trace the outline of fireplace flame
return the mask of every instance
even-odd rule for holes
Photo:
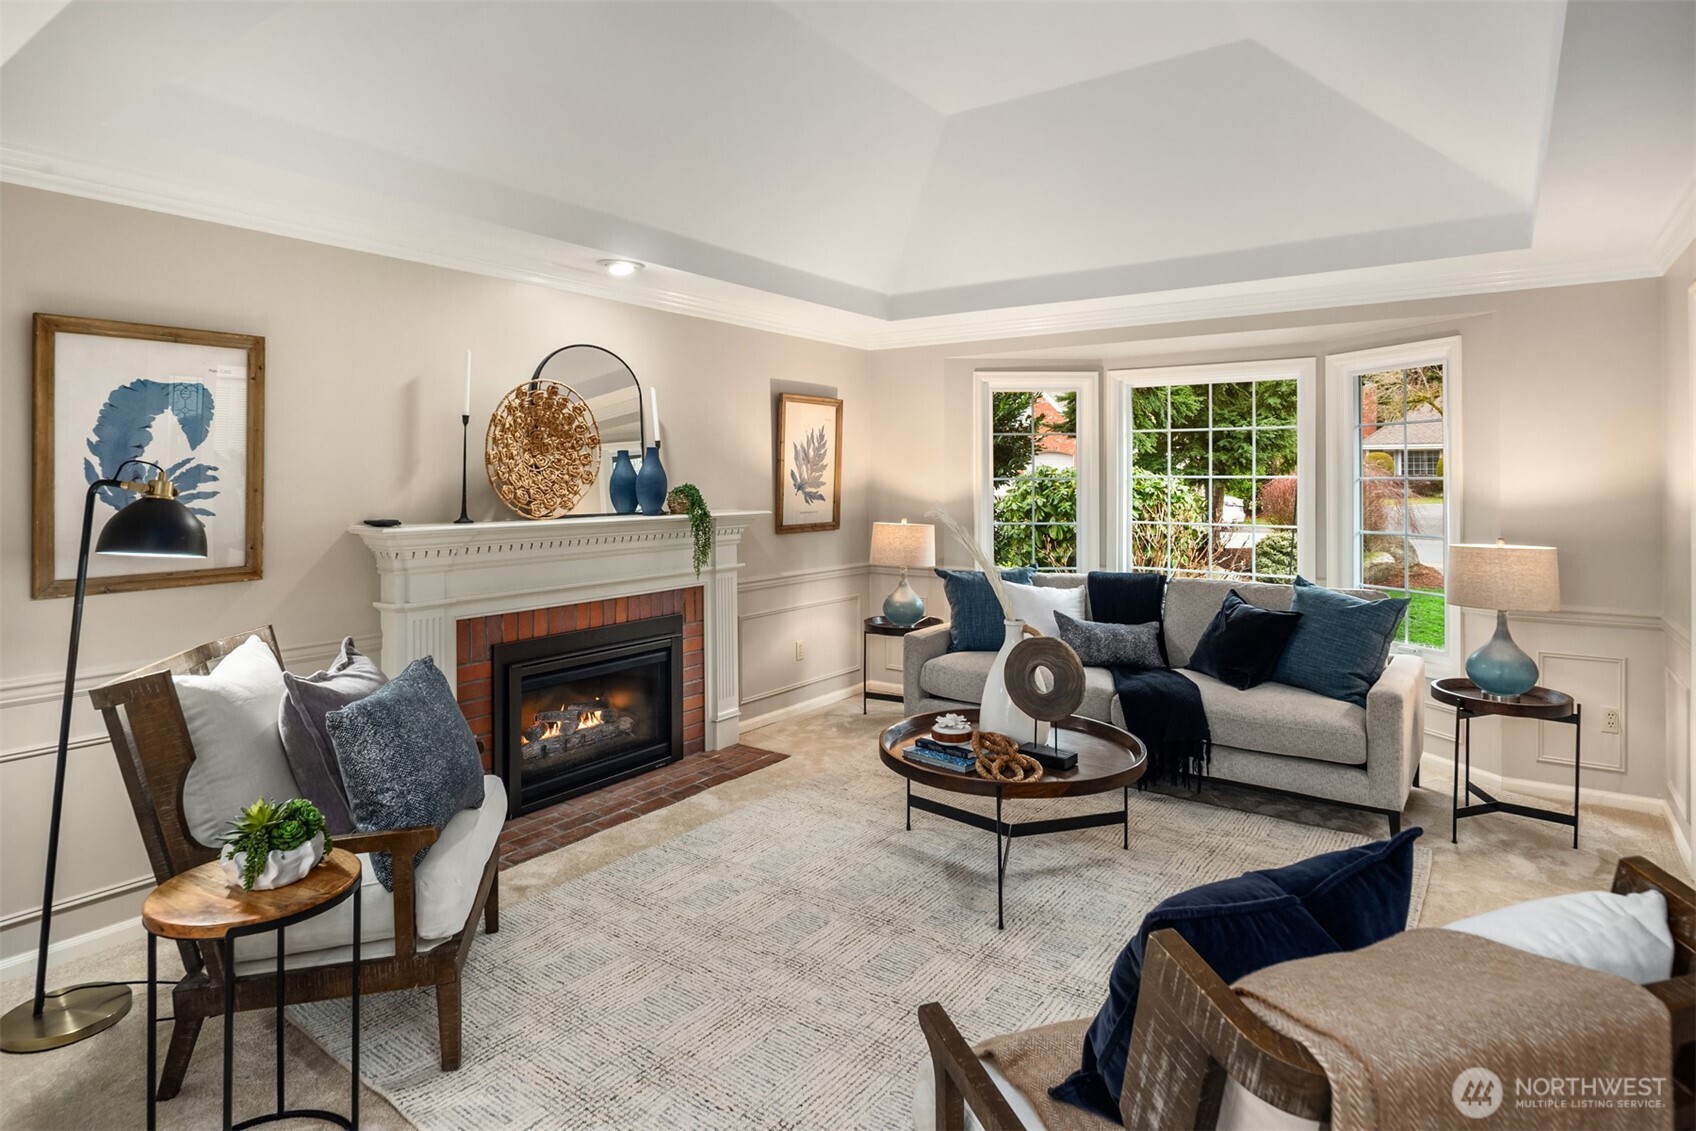
[[[582,714],[579,718],[576,730],[580,730],[603,724],[603,709],[597,709]]]

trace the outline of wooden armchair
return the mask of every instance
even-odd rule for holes
[[[183,812],[183,787],[195,755],[172,677],[181,674],[207,674],[220,660],[256,634],[281,658],[272,629],[268,626],[213,641],[137,670],[90,692],[95,706],[103,713],[154,873],[159,882],[217,857],[217,851],[194,840]],[[441,1069],[457,1070],[461,1059],[460,977],[481,915],[488,933],[498,931],[498,847],[490,853],[467,919],[456,935],[424,951],[416,949],[414,856],[438,839],[436,828],[420,827],[381,832],[337,835],[334,844],[353,853],[392,852],[394,931],[392,956],[364,958],[361,971],[362,994],[426,986],[436,987]],[[173,1031],[158,1089],[159,1100],[177,1095],[205,1018],[223,1015],[224,952],[217,946],[178,942],[186,973],[173,990]],[[285,984],[288,1003],[343,998],[351,993],[351,963],[342,961],[291,967]],[[268,966],[266,974],[241,974],[235,984],[236,1011],[274,1008],[277,980]]]
[[[1163,1130],[1216,1128],[1228,1079],[1289,1116],[1322,1124],[1330,1115],[1330,1088],[1322,1069],[1302,1045],[1268,1027],[1175,931],[1161,930],[1149,936],[1130,1052],[1135,1069],[1126,1073],[1120,1109],[1155,1113],[1149,1124]],[[1696,1128],[1696,891],[1642,856],[1620,860],[1611,887],[1616,893],[1658,890],[1666,897],[1675,950],[1672,979],[1644,987],[1667,1005],[1672,1017],[1675,1127]],[[1028,1131],[940,1004],[930,1003],[919,1009],[919,1023],[928,1045],[934,1071],[936,1127],[941,1131],[965,1128],[965,1108],[969,1108],[981,1126],[996,1131]]]

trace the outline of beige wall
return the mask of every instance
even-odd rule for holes
[[[0,477],[12,486],[0,495],[0,944],[7,956],[29,947],[37,901],[70,603],[29,599],[32,312],[40,311],[259,334],[267,338],[265,578],[261,581],[90,598],[81,663],[84,685],[214,636],[264,623],[274,624],[293,664],[312,670],[345,634],[376,642],[376,576],[368,552],[345,527],[371,515],[440,522],[457,514],[463,350],[476,353],[475,418],[479,419],[553,347],[587,340],[624,356],[644,383],[660,389],[666,461],[672,482],[694,481],[713,507],[770,509],[773,390],[805,385],[846,399],[845,446],[851,454],[868,450],[873,418],[867,356],[862,352],[551,290],[6,185],[0,194]],[[747,714],[769,712],[855,683],[864,576],[839,577],[826,568],[867,558],[871,461],[850,455],[845,462],[844,513],[840,532],[777,536],[769,518],[754,523],[744,539],[742,643]],[[78,696],[59,887],[61,900],[92,902],[65,914],[55,935],[65,938],[133,913],[138,896],[124,889],[148,873],[124,791],[98,719]],[[474,464],[470,508],[477,518],[498,517],[503,509]],[[794,640],[806,640],[806,660],[794,660]]]
[[[940,503],[968,524],[973,512],[972,392],[977,369],[1116,368],[1304,357],[1457,334],[1463,342],[1462,434],[1464,538],[1553,544],[1560,548],[1565,612],[1540,619],[1516,618],[1515,637],[1589,707],[1622,706],[1626,733],[1601,735],[1597,709],[1584,725],[1586,787],[1637,796],[1656,806],[1664,792],[1662,576],[1664,445],[1660,288],[1656,280],[1420,301],[883,352],[873,359],[878,395],[903,404],[888,439],[904,452],[899,470],[879,484],[881,516],[916,515]],[[1571,782],[1569,729],[1518,722],[1478,725],[1474,742],[1474,766],[1556,789]],[[1428,715],[1428,749],[1448,757],[1451,717],[1435,709]],[[1462,646],[1468,651],[1488,636],[1491,619],[1467,613]],[[889,648],[876,664],[890,680],[899,661]],[[1100,515],[1105,564],[1109,565],[1105,516]]]
[[[1693,372],[1696,368],[1696,334],[1692,334],[1692,309],[1696,304],[1696,244],[1690,246],[1661,280],[1660,299],[1665,432],[1666,436],[1663,581],[1665,629],[1664,684],[1666,703],[1666,800],[1683,835],[1686,855],[1696,838],[1696,771],[1693,767],[1692,696],[1692,596],[1696,583],[1692,560],[1692,528],[1696,478],[1693,409]]]

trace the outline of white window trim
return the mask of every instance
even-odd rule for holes
[[[1129,570],[1129,499],[1126,485],[1132,472],[1128,389],[1135,387],[1180,384],[1219,383],[1248,380],[1293,379],[1297,382],[1297,437],[1298,441],[1297,518],[1298,571],[1312,577],[1318,557],[1315,488],[1319,472],[1317,465],[1317,361],[1310,357],[1217,364],[1110,370],[1107,376],[1113,470],[1107,493],[1112,539],[1110,555],[1114,569]]]
[[[1358,588],[1360,559],[1356,518],[1359,502],[1356,466],[1356,378],[1363,373],[1436,364],[1444,365],[1444,538],[1447,546],[1462,541],[1463,464],[1460,440],[1463,391],[1461,337],[1440,338],[1326,356],[1327,429],[1332,435],[1333,450],[1326,477],[1331,529],[1328,584],[1340,588]],[[1460,672],[1461,618],[1454,606],[1446,606],[1444,650],[1398,643],[1394,649],[1424,656],[1431,676],[1439,677]]]
[[[995,392],[1039,390],[1076,393],[1077,399],[1077,429],[1075,463],[1077,490],[1077,572],[1082,573],[1098,568],[1099,559],[1096,485],[1099,480],[1097,439],[1100,429],[1097,400],[1100,370],[1070,371],[979,371],[975,373],[977,387],[974,401],[973,464],[977,471],[974,484],[975,532],[981,549],[993,559],[993,484],[992,447],[987,441],[992,420],[992,396]]]

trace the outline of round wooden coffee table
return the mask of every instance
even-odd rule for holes
[[[928,736],[935,718],[944,713],[960,714],[976,724],[978,709],[962,709],[949,712],[930,712],[906,718],[884,730],[880,736],[880,758],[886,766],[907,780],[906,827],[910,831],[913,808],[996,833],[998,928],[1004,928],[1004,877],[1013,838],[1122,824],[1124,848],[1128,848],[1128,789],[1141,779],[1147,768],[1147,750],[1139,738],[1109,724],[1075,715],[1055,725],[1055,743],[1061,751],[1077,753],[1077,767],[1066,771],[1045,770],[1041,780],[1029,782],[1001,782],[935,768],[905,759],[904,752],[918,738]],[[1002,818],[1005,800],[1066,797],[1105,793],[1122,790],[1122,809],[1018,823]],[[994,818],[912,792],[914,783],[947,792],[995,798]]]
[[[148,944],[147,1128],[156,1127],[157,939],[219,941],[224,1003],[222,1125],[227,1131],[285,1119],[316,1119],[352,1129],[358,1126],[361,940],[361,862],[355,854],[335,847],[303,879],[280,888],[250,892],[229,880],[216,860],[185,870],[162,883],[145,898],[141,914]],[[346,1115],[315,1109],[288,1109],[285,1104],[284,1027],[287,986],[284,938],[286,928],[330,910],[349,899],[353,899],[351,990],[352,1025],[350,1113]],[[234,949],[236,938],[267,931],[276,931],[275,1001],[276,1049],[275,1080],[277,1110],[236,1123],[232,1121],[233,1032],[237,979]]]
[[[1522,695],[1506,699],[1486,694],[1468,679],[1457,677],[1432,681],[1431,698],[1454,708],[1456,718],[1453,755],[1454,780],[1451,819],[1451,843],[1458,843],[1458,826],[1462,818],[1491,813],[1503,812],[1573,827],[1573,849],[1578,847],[1580,800],[1581,707],[1571,695],[1537,685]],[[1472,782],[1470,774],[1470,733],[1473,718],[1491,715],[1570,724],[1574,730],[1573,811],[1569,813],[1500,800]],[[1479,804],[1471,803],[1474,796],[1483,800]]]

